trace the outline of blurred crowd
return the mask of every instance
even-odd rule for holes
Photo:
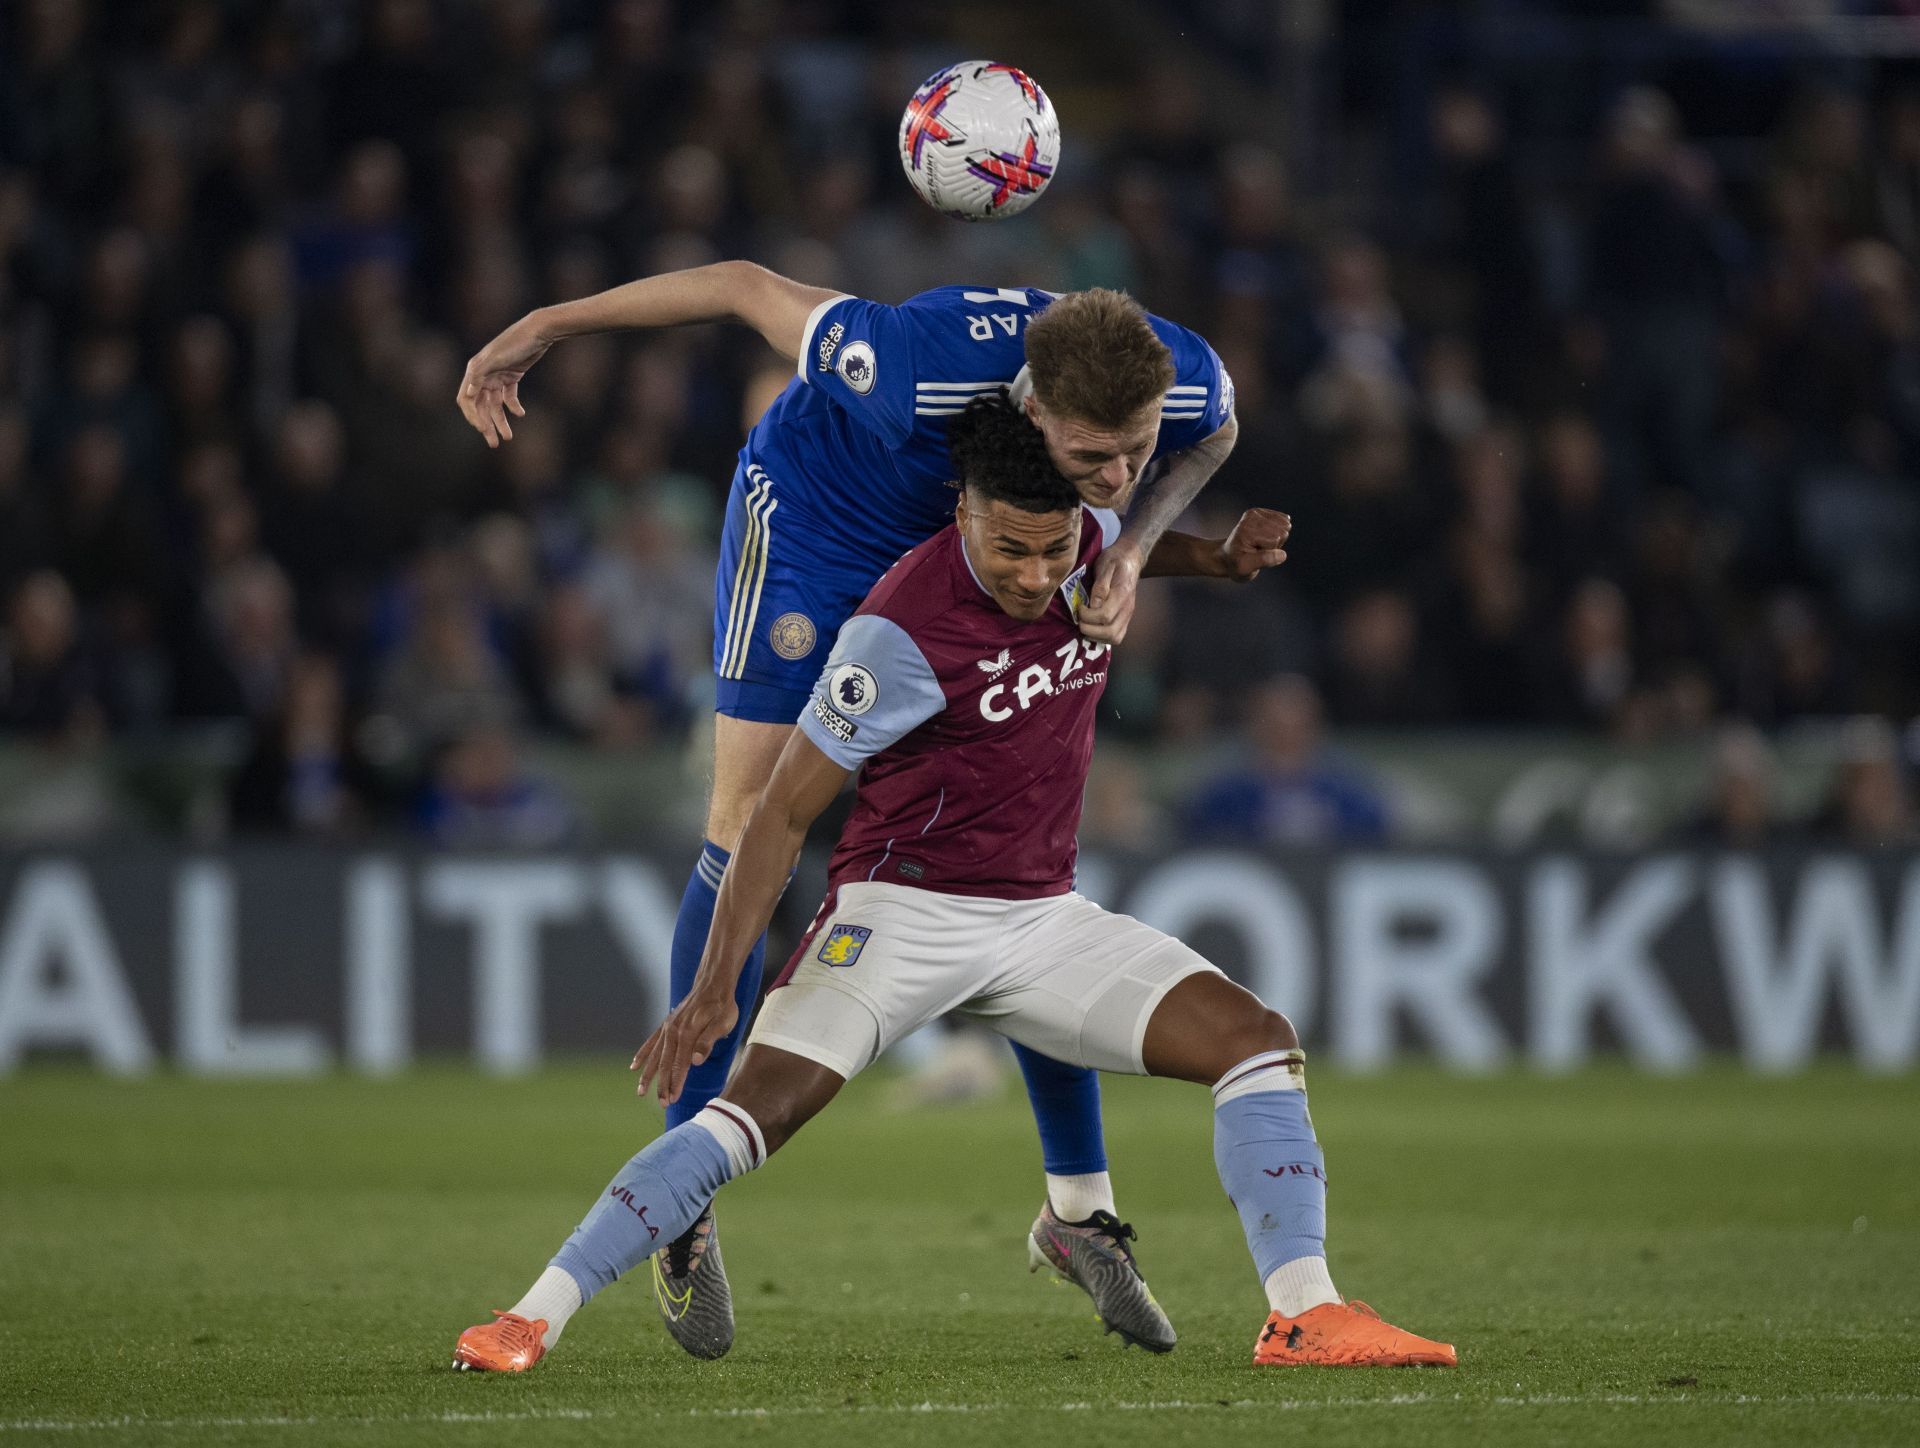
[[[225,725],[242,737],[227,802],[238,827],[326,834],[401,820],[443,842],[556,843],[579,830],[569,803],[524,762],[532,736],[628,750],[677,740],[710,709],[711,570],[734,451],[789,370],[749,333],[718,328],[564,343],[532,375],[514,442],[491,454],[452,404],[464,358],[531,306],[662,270],[743,255],[807,282],[891,300],[946,282],[1119,287],[1209,336],[1236,381],[1242,440],[1192,526],[1222,532],[1242,506],[1282,506],[1297,520],[1290,563],[1246,588],[1150,584],[1116,665],[1103,728],[1147,746],[1241,740],[1248,757],[1179,807],[1193,838],[1383,838],[1391,827],[1373,785],[1337,764],[1295,789],[1323,726],[1554,726],[1644,742],[1739,724],[1749,759],[1775,728],[1809,716],[1877,715],[1883,739],[1920,709],[1920,312],[1920,93],[1873,80],[1790,95],[1740,167],[1690,137],[1684,91],[1633,85],[1597,105],[1574,164],[1543,178],[1517,155],[1498,83],[1447,77],[1433,87],[1406,177],[1324,196],[1298,184],[1281,143],[1250,140],[1197,70],[1043,76],[1066,115],[1066,162],[1050,194],[1017,224],[968,228],[921,207],[900,177],[892,143],[903,98],[963,40],[905,34],[912,7],[606,0],[369,0],[360,4],[19,0],[0,25],[0,733],[61,744]],[[1879,837],[1910,833],[1899,749],[1891,751],[1900,806]]]

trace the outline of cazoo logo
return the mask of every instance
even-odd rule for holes
[[[1102,657],[1107,650],[1105,645],[1084,642],[1076,637],[1054,652],[1062,662],[1057,678],[1045,665],[1027,664],[1013,681],[994,683],[981,694],[979,704],[981,715],[990,722],[1001,722],[1013,717],[1015,702],[1020,712],[1029,709],[1036,698],[1049,696],[1059,690],[1083,687],[1103,677],[1100,673],[1088,673],[1069,683],[1070,678],[1085,666]]]

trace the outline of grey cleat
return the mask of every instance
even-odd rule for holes
[[[1177,1340],[1174,1328],[1151,1294],[1127,1243],[1135,1238],[1134,1229],[1102,1210],[1081,1224],[1062,1223],[1047,1202],[1032,1227],[1029,1240],[1030,1271],[1048,1268],[1087,1291],[1107,1332],[1119,1334],[1125,1342],[1160,1354],[1172,1350]]]
[[[691,1355],[704,1361],[724,1357],[734,1342],[734,1327],[731,1294],[719,1247],[711,1204],[689,1230],[651,1258],[653,1287],[660,1312],[670,1334]]]

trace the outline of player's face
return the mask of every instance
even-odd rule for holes
[[[969,489],[964,488],[955,514],[969,561],[980,581],[1004,612],[1025,622],[1039,619],[1072,569],[1079,549],[1081,509],[1033,514],[998,500],[982,501]]]
[[[1028,397],[1028,414],[1044,434],[1055,467],[1077,488],[1084,502],[1096,507],[1124,510],[1152,453],[1159,433],[1160,403],[1151,403],[1125,426],[1107,429],[1069,416],[1051,413],[1033,396]]]

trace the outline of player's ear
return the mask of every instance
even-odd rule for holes
[[[967,490],[963,482],[958,490],[955,514],[956,525],[963,530],[966,528],[968,519]]]

